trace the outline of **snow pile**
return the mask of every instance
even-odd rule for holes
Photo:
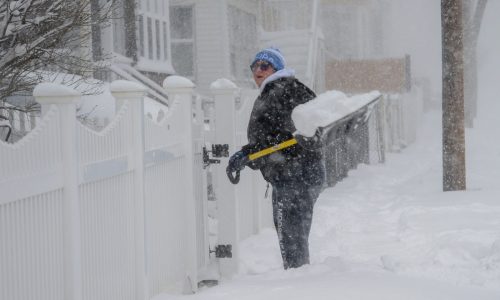
[[[275,270],[282,270],[282,265],[281,256],[275,230],[270,228],[264,230],[257,236],[253,236],[240,243],[240,254],[241,258],[239,267],[242,274],[260,274]]]
[[[336,121],[357,110],[381,95],[378,91],[373,91],[369,93],[357,95],[352,97],[347,97],[343,92],[332,90],[319,95],[314,99],[306,103],[300,105],[295,108],[292,113],[292,119],[299,134],[310,137],[314,135],[317,128],[326,126]]]
[[[486,191],[472,190],[464,192],[442,193],[439,148],[435,146],[440,140],[435,138],[430,147],[429,143],[408,149],[406,155],[388,157],[388,166],[362,166],[357,170],[350,173],[350,177],[333,189],[325,191],[316,208],[316,216],[311,235],[311,251],[315,261],[319,263],[331,257],[339,257],[350,265],[359,264],[374,271],[381,269],[399,275],[411,276],[446,282],[461,287],[474,286],[490,289],[498,289],[500,285],[500,252],[497,247],[500,242],[500,203],[494,200],[499,189]]]

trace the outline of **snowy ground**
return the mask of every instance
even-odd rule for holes
[[[310,241],[311,265],[291,271],[282,271],[275,231],[270,229],[244,241],[241,246],[241,272],[234,279],[224,280],[218,287],[206,288],[192,296],[161,295],[155,300],[184,299],[355,299],[440,299],[483,299],[500,299],[500,195],[500,142],[490,137],[498,136],[494,125],[496,109],[483,110],[483,118],[477,122],[474,129],[467,131],[468,188],[466,192],[442,192],[441,165],[440,114],[435,112],[426,115],[417,142],[400,153],[388,155],[386,165],[362,165],[349,173],[349,177],[333,188],[325,190],[316,204]],[[491,100],[493,108],[500,106]]]

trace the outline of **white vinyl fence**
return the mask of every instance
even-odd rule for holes
[[[75,102],[81,95],[68,88],[51,84],[41,84],[35,89],[34,96],[42,106],[43,116],[36,129],[15,144],[0,143],[0,189],[2,193],[0,204],[0,299],[93,299],[148,299],[164,291],[196,291],[197,272],[208,264],[208,248],[204,238],[205,194],[204,175],[200,157],[201,123],[193,119],[193,84],[186,79],[164,84],[171,96],[169,115],[158,125],[143,115],[143,87],[134,83],[120,81],[112,83],[111,88],[117,103],[117,111],[114,119],[103,131],[95,132],[78,123],[75,114]]]
[[[421,121],[423,113],[423,96],[422,91],[418,86],[414,86],[410,92],[395,94],[384,94],[379,110],[379,116],[381,123],[384,143],[383,148],[389,152],[399,152],[406,147],[412,144],[416,139],[417,129]]]
[[[34,130],[15,144],[0,143],[0,300],[103,300],[150,299],[163,292],[188,293],[196,291],[198,282],[206,278],[207,267],[215,265],[222,276],[230,276],[238,272],[239,242],[266,227],[272,226],[271,198],[265,198],[266,184],[258,171],[243,170],[239,185],[231,185],[226,175],[227,157],[220,158],[221,164],[209,167],[216,196],[217,242],[209,244],[207,185],[207,171],[203,168],[202,147],[208,143],[229,145],[229,154],[233,153],[246,143],[246,127],[257,91],[240,89],[227,79],[216,80],[211,86],[214,108],[209,132],[204,127],[200,98],[194,96],[194,85],[187,79],[172,75],[163,82],[169,98],[169,110],[165,118],[158,123],[144,117],[143,105],[144,87],[133,82],[117,81],[110,85],[116,103],[116,115],[107,127],[98,133],[77,122],[75,103],[81,96],[77,91],[54,84],[41,84],[35,89],[34,96],[41,105],[43,115]],[[406,121],[412,105],[418,106],[418,97],[398,102],[396,97],[383,102],[369,124],[370,135],[379,137],[369,145],[378,151],[410,143],[414,137],[415,123]],[[208,255],[215,245],[232,245],[232,258],[215,258]]]

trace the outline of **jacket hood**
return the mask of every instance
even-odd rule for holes
[[[261,93],[263,91],[267,83],[274,81],[281,78],[288,77],[295,77],[295,71],[292,69],[282,69],[272,74],[263,81],[259,89]]]

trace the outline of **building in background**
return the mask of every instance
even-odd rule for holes
[[[212,82],[220,78],[228,78],[241,88],[255,89],[249,66],[256,52],[260,49],[271,46],[279,47],[287,61],[287,66],[295,70],[298,78],[319,93],[325,90],[325,68],[329,58],[360,58],[381,55],[382,50],[381,8],[373,1],[315,0],[311,1],[291,0],[118,0],[110,26],[96,25],[92,27],[92,45],[82,45],[92,49],[93,61],[106,61],[107,71],[94,74],[96,78],[107,82],[122,79],[140,82],[148,88],[147,99],[168,106],[168,96],[161,85],[166,77],[174,74],[189,78],[196,84],[197,92],[207,100],[210,95],[209,87]],[[96,118],[99,110],[94,110],[95,104],[91,102],[79,112],[83,114],[92,113]],[[97,8],[104,3],[112,3],[106,0],[90,0],[91,8],[98,14]],[[106,126],[106,121],[100,121],[99,127]],[[111,107],[105,115],[114,111]]]
[[[228,78],[242,88],[255,88],[248,66],[256,52],[263,47],[274,46],[280,48],[287,60],[288,66],[296,70],[297,77],[319,91],[324,91],[324,43],[319,12],[323,10],[321,1],[277,0],[213,0],[209,1],[189,0],[139,0],[134,8],[132,0],[119,0],[117,15],[111,27],[99,28],[94,44],[102,46],[102,54],[96,45],[94,48],[99,55],[94,55],[95,60],[110,59],[110,72],[103,77],[107,82],[117,78],[139,81],[149,87],[153,98],[164,102],[166,96],[158,87],[166,76],[174,74],[189,78],[196,84],[198,93],[208,94],[210,83],[219,78]]]
[[[148,97],[167,105],[168,98],[160,85],[166,76],[176,73],[172,65],[169,11],[169,0],[118,0],[111,26],[94,28],[93,40],[94,60],[108,60],[109,72],[102,74],[100,79],[107,81],[122,79],[137,81],[145,85],[148,89]]]
[[[354,59],[379,58],[385,55],[384,50],[384,17],[383,13],[387,8],[387,3],[380,0],[321,0],[321,24],[325,31],[325,41],[327,51],[330,57],[338,59],[344,59],[349,58]]]

